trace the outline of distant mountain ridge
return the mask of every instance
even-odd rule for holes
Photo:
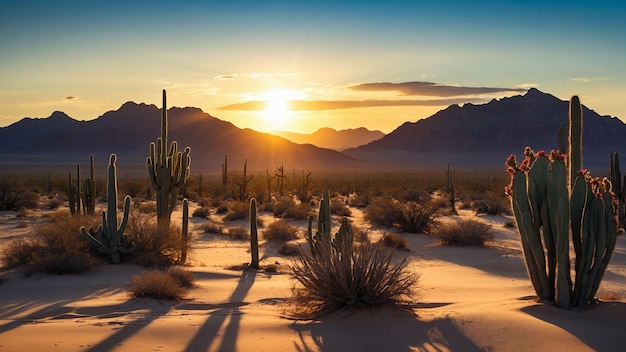
[[[55,112],[48,118],[25,118],[0,130],[0,163],[5,165],[27,161],[31,163],[70,163],[85,159],[93,153],[97,160],[107,160],[110,153],[118,154],[118,163],[143,164],[149,152],[149,143],[155,141],[160,134],[160,108],[142,103],[127,102],[117,110],[107,112],[94,120],[78,121],[61,112]],[[228,154],[229,168],[242,170],[244,159],[248,159],[248,168],[252,170],[270,168],[282,165],[288,168],[307,169],[346,167],[357,164],[356,160],[339,152],[310,145],[298,145],[283,138],[246,129],[241,129],[228,122],[216,118],[197,108],[188,107],[182,108],[175,107],[168,109],[169,141],[176,140],[181,149],[187,146],[192,147],[192,168],[195,172],[220,170],[224,155]]]
[[[406,168],[438,169],[450,162],[456,168],[504,168],[503,163],[510,154],[521,155],[525,145],[537,150],[558,149],[558,128],[567,123],[569,102],[531,88],[526,94],[504,98],[480,105],[466,104],[462,106],[452,105],[427,118],[414,122],[406,122],[390,133],[361,146],[340,152],[307,144],[297,144],[281,137],[240,128],[210,115],[197,108],[190,107],[169,109],[170,140],[177,140],[181,149],[189,145],[192,149],[192,172],[219,172],[226,153],[230,169],[241,169],[246,158],[250,170],[259,170],[284,165],[287,169],[330,170],[353,168],[381,169]],[[94,153],[97,161],[106,162],[110,153],[118,154],[118,164],[143,165],[148,154],[148,147],[160,134],[160,109],[153,105],[126,102],[117,110],[109,111],[94,120],[78,121],[57,110],[49,118],[25,118],[9,126],[0,128],[0,167],[4,168],[43,163],[50,165],[74,164]],[[626,156],[626,125],[616,117],[602,116],[583,106],[583,167],[604,172],[608,167],[608,153],[614,150]],[[322,129],[321,133],[338,136],[330,129]]]
[[[510,154],[521,155],[524,147],[529,146],[536,150],[545,150],[558,149],[558,129],[563,124],[567,124],[569,102],[532,88],[525,94],[496,100],[480,105],[466,104],[462,106],[452,105],[428,118],[413,122],[406,122],[382,138],[361,147],[345,150],[346,154],[365,161],[410,166],[439,166],[451,162],[464,167],[501,166]],[[626,156],[626,125],[615,117],[601,116],[583,105],[583,140],[584,166],[608,167],[608,156],[610,151],[617,151]]]
[[[302,144],[312,144],[324,148],[333,149],[338,151],[342,151],[346,149],[353,148],[366,144],[378,139],[382,138],[385,134],[377,130],[370,130],[363,127],[352,129],[337,130],[328,127],[322,128],[310,134],[306,134],[283,131],[271,131],[270,133],[287,139],[295,143]]]

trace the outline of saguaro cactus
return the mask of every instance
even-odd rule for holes
[[[175,207],[179,188],[184,186],[188,179],[190,172],[190,148],[187,146],[183,152],[178,151],[177,141],[173,141],[170,146],[168,151],[167,145],[168,141],[168,129],[166,99],[166,91],[163,89],[163,104],[161,118],[161,135],[157,140],[156,145],[153,141],[150,145],[150,155],[146,161],[148,175],[151,183],[156,192],[157,219],[159,225],[169,229],[170,218]]]
[[[183,244],[180,257],[180,261],[183,265],[186,261],[189,241],[188,236],[189,210],[188,201],[185,197],[182,201],[183,212],[182,213],[182,236]]]
[[[83,206],[86,214],[90,215],[94,215],[95,211],[96,193],[96,182],[94,172],[94,157],[92,154],[90,157],[90,178],[84,181],[83,190]]]
[[[450,163],[448,163],[447,170],[446,188],[446,192],[448,193],[451,210],[451,214],[457,214],[456,208],[455,205],[455,196],[456,172],[450,168]]]
[[[116,154],[111,154],[108,168],[107,187],[107,211],[102,211],[102,224],[96,229],[90,227],[88,231],[85,227],[80,228],[81,234],[91,242],[98,251],[104,254],[108,254],[110,262],[114,264],[120,264],[120,253],[126,253],[130,252],[130,242],[124,233],[129,217],[131,197],[126,195],[124,202],[122,222],[118,225],[117,202]]]
[[[554,301],[560,308],[580,307],[593,301],[615,246],[617,231],[611,181],[606,178],[602,181],[592,178],[587,170],[582,169],[582,109],[578,97],[573,97],[570,103],[569,127],[569,154],[565,163],[566,156],[554,150],[549,157],[542,151],[535,153],[527,146],[524,160],[519,166],[514,156],[510,156],[506,164],[512,177],[511,184],[506,190],[509,196],[520,234],[529,276],[539,299]],[[570,229],[575,252],[575,282],[573,286],[570,272],[569,249]]]
[[[250,203],[249,220],[250,230],[251,252],[251,262],[250,267],[258,269],[259,267],[259,247],[258,242],[257,219],[257,203],[255,198],[251,198]]]

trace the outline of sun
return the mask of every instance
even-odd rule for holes
[[[265,109],[262,114],[264,120],[267,125],[263,127],[266,130],[283,130],[288,128],[293,118],[293,113],[289,107],[289,101],[296,98],[297,94],[295,91],[286,89],[274,89],[276,90],[271,90],[264,93],[264,100],[266,103]]]

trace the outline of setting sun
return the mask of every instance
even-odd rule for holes
[[[297,98],[298,93],[292,90],[284,89],[277,89],[275,90],[270,90],[264,94],[264,99],[266,102],[266,106],[263,112],[263,119],[267,124],[264,129],[267,130],[281,130],[286,128],[293,123],[293,113],[289,108],[289,101]]]

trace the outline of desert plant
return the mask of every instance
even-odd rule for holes
[[[450,211],[451,214],[457,214],[455,203],[456,176],[456,171],[452,170],[448,162],[446,181],[446,192],[449,197]]]
[[[403,204],[395,203],[395,209],[394,211],[397,215],[397,221],[402,231],[412,233],[425,233],[429,232],[430,227],[434,224],[437,213],[436,209],[429,203],[425,204],[414,202],[408,202]]]
[[[19,180],[5,177],[1,177],[0,180],[0,211],[4,210],[17,211],[23,208],[34,209],[39,207],[39,196],[35,193],[29,190]]]
[[[84,181],[83,187],[82,198],[83,203],[84,213],[88,215],[95,215],[96,191],[96,183],[94,169],[94,157],[92,154],[90,157],[90,178]]]
[[[196,280],[195,275],[191,272],[180,267],[172,267],[167,270],[167,275],[171,276],[177,280],[180,286],[190,288],[188,287],[193,287]]]
[[[281,219],[280,219],[270,223],[262,234],[263,239],[267,241],[277,241],[284,242],[293,240],[298,239],[297,230],[295,227],[291,226]]]
[[[186,184],[190,173],[190,164],[191,160],[190,153],[191,149],[187,146],[183,152],[178,151],[178,146],[176,141],[172,142],[168,150],[168,128],[166,98],[166,91],[163,89],[163,104],[161,118],[161,134],[156,143],[150,142],[150,155],[146,160],[146,164],[149,178],[152,186],[156,192],[157,219],[161,226],[169,227],[171,215],[175,207],[178,193],[178,190]]]
[[[220,234],[224,234],[224,230],[221,226],[214,222],[210,221],[204,224],[203,223],[202,229],[203,229],[205,233]]]
[[[259,246],[258,242],[257,221],[257,208],[256,199],[252,198],[250,201],[250,205],[249,224],[250,230],[251,252],[251,260],[250,267],[258,269],[259,267]]]
[[[295,243],[283,242],[277,247],[277,252],[282,255],[291,256],[299,255],[301,252],[301,247],[297,244]]]
[[[345,203],[344,201],[338,198],[332,198],[330,204],[331,213],[335,215],[342,216],[351,216],[352,214],[351,210],[349,208]]]
[[[393,210],[396,209],[395,201],[389,197],[377,197],[368,204],[364,211],[364,219],[374,224],[384,226],[390,227],[394,226],[397,221],[397,213]]]
[[[133,275],[131,281],[129,292],[131,297],[134,298],[148,297],[156,299],[173,300],[178,300],[182,298],[186,291],[177,278],[167,273],[160,271],[153,271],[151,272],[145,272],[138,275]]]
[[[378,244],[394,249],[409,250],[408,241],[403,237],[397,234],[393,233],[385,233],[378,242]]]
[[[299,182],[295,193],[299,200],[303,203],[308,203],[311,199],[310,191],[309,191],[312,179],[311,176],[311,172],[309,172],[305,175],[304,171],[302,171],[302,176]]]
[[[192,214],[192,217],[197,218],[208,218],[210,215],[210,208],[206,207],[203,206],[195,209]]]
[[[245,201],[249,197],[248,188],[249,182],[255,177],[251,175],[247,175],[247,159],[245,159],[243,169],[243,175],[235,174],[233,176],[233,182],[238,191],[237,195],[237,199],[241,201]]]
[[[311,252],[303,252],[301,256],[291,268],[292,277],[300,284],[294,287],[291,301],[293,309],[292,313],[296,318],[315,319],[338,310],[398,303],[412,294],[412,288],[419,277],[408,270],[404,260],[397,264],[392,263],[392,253],[382,246],[377,246],[367,242],[355,247],[352,242],[353,234],[350,224],[345,217],[339,231],[334,237],[330,236],[330,218],[327,201],[323,197],[320,206],[320,220],[318,220],[318,231],[314,237],[311,233],[311,220],[309,224],[309,241],[312,248]]]
[[[248,240],[250,239],[250,235],[246,229],[242,227],[238,226],[236,227],[232,227],[228,228],[226,232],[224,234],[229,237],[236,240]]]
[[[569,103],[569,146],[567,156],[555,150],[547,157],[544,152],[534,153],[531,148],[526,147],[524,160],[519,166],[513,154],[507,161],[507,170],[511,176],[511,185],[505,189],[510,198],[521,240],[528,272],[538,297],[543,300],[556,301],[556,305],[562,308],[579,307],[589,304],[593,301],[615,246],[617,234],[617,225],[615,221],[614,196],[611,182],[606,178],[601,181],[591,177],[588,171],[582,169],[582,108],[578,96],[574,96]],[[575,281],[573,285],[570,270],[569,246],[570,230],[575,254]]]
[[[151,267],[169,266],[181,262],[181,255],[185,250],[188,245],[181,235],[181,229],[174,226],[168,228],[158,225],[153,216],[139,213],[132,213],[128,222],[126,234],[133,247],[133,261],[141,265]]]
[[[284,188],[284,180],[286,179],[286,175],[284,173],[284,166],[282,165],[278,167],[277,166],[274,176],[277,180],[278,188],[278,193],[281,198],[284,194],[283,190]]]
[[[111,154],[108,167],[107,188],[107,211],[102,211],[102,224],[96,229],[90,227],[88,231],[85,226],[80,229],[80,233],[91,242],[96,250],[103,254],[107,254],[111,263],[120,264],[120,253],[126,253],[131,252],[130,243],[124,233],[128,221],[131,199],[129,195],[125,197],[122,222],[118,225],[117,202],[117,186],[116,161],[116,154]]]
[[[432,229],[431,234],[438,238],[443,245],[470,246],[483,246],[486,241],[490,240],[493,236],[490,225],[474,219],[465,219],[463,220],[452,221],[443,223],[439,223]]]
[[[249,212],[249,205],[247,202],[239,201],[234,201],[230,203],[228,209],[229,209],[228,213],[224,217],[224,221],[234,221],[248,218]]]

